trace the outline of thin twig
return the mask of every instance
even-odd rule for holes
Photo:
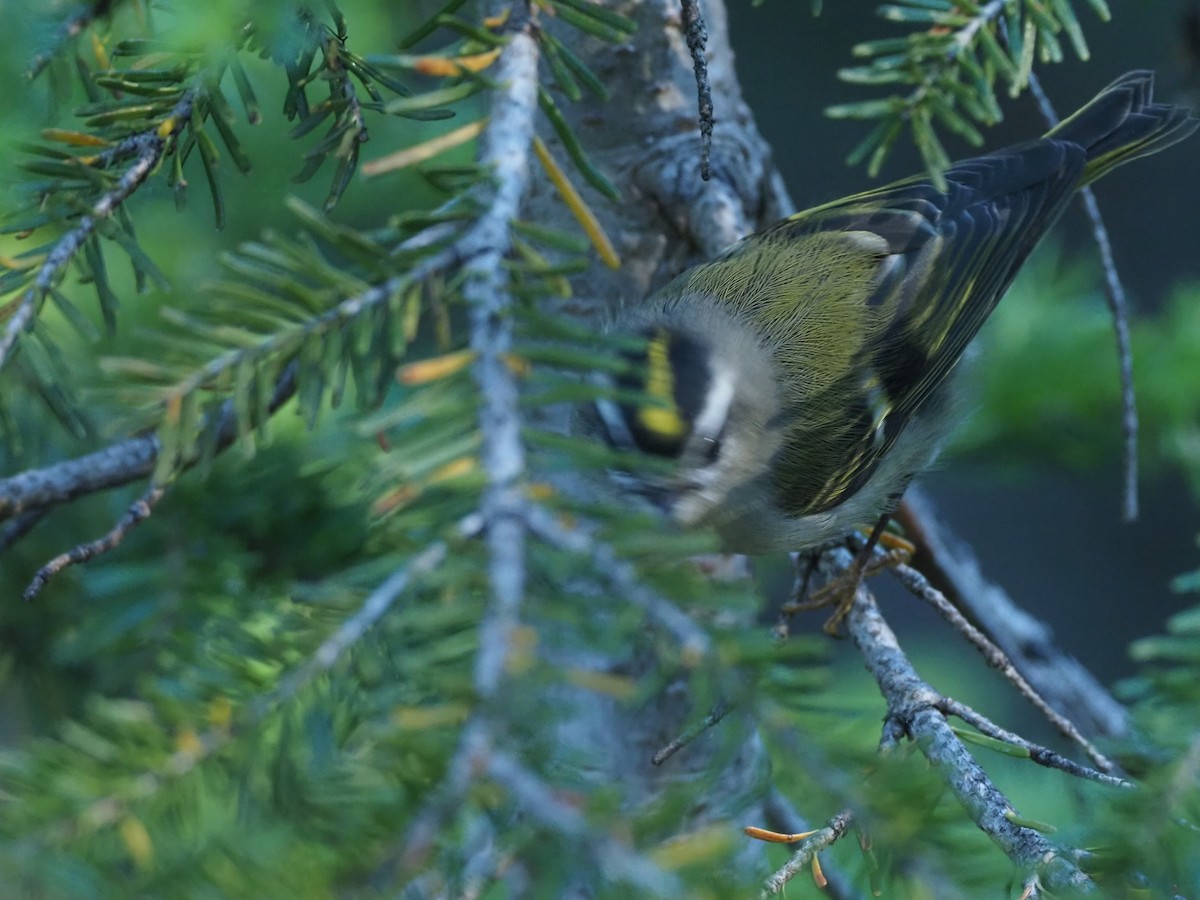
[[[1006,654],[980,630],[970,623],[960,611],[918,571],[910,566],[901,564],[893,567],[891,572],[911,593],[931,606],[961,635],[979,651],[988,665],[995,669],[1062,734],[1082,748],[1101,772],[1110,773],[1117,767],[1086,739],[1069,719],[1052,708],[1015,667]]]
[[[28,471],[0,481],[0,520],[17,515],[17,522],[5,529],[3,536],[12,543],[29,530],[12,527],[18,523],[46,515],[52,507],[85,495],[132,482],[147,477],[153,472],[160,447],[156,434],[147,434],[126,439],[94,453],[38,470]],[[237,435],[237,417],[233,400],[227,400],[207,419],[202,431],[215,430],[214,452],[219,453],[232,444]],[[296,392],[295,364],[288,364],[280,375],[268,407],[268,415],[276,411]],[[189,468],[199,461],[200,454],[185,459],[182,468]]]
[[[711,168],[710,164],[712,140],[715,121],[711,87],[709,80],[707,62],[705,55],[708,35],[699,0],[680,0],[686,41],[692,61],[697,90],[698,120],[701,137],[700,175],[705,182],[711,180]]]
[[[1085,667],[1059,647],[1050,628],[1016,605],[1003,589],[986,579],[972,550],[940,520],[928,496],[918,488],[910,488],[897,515],[907,534],[919,547],[918,563],[921,570],[951,598],[955,604],[1001,648],[1035,689],[1055,708],[1066,713],[1085,734],[1118,737],[1128,733],[1128,713]]]
[[[331,670],[344,653],[360,641],[365,634],[380,620],[412,583],[434,571],[445,560],[448,549],[444,542],[438,542],[429,546],[395,571],[368,596],[355,614],[342,622],[336,631],[325,640],[305,663],[281,680],[277,688],[254,706],[252,715],[256,721],[285,701],[293,697],[317,675]]]
[[[55,243],[40,267],[32,285],[26,290],[0,337],[0,371],[4,368],[21,333],[30,326],[43,300],[53,287],[63,271],[82,247],[101,221],[109,216],[138,189],[162,159],[173,132],[165,136],[158,134],[158,126],[146,132],[145,143],[132,163],[119,178],[113,189],[102,195],[85,215]],[[190,90],[185,92],[169,113],[167,120],[175,122],[176,127],[189,120],[196,92]]]
[[[27,70],[27,77],[31,80],[41,73],[54,58],[63,45],[80,34],[97,19],[108,14],[113,4],[113,0],[97,0],[89,5],[85,3],[82,8],[64,21],[59,27],[50,47],[34,55]]]
[[[684,657],[690,662],[698,661],[710,654],[712,642],[710,636],[680,608],[645,585],[632,565],[621,559],[610,545],[594,539],[579,528],[567,528],[549,512],[537,506],[527,505],[525,513],[531,529],[542,539],[552,544],[591,558],[593,568],[609,582],[623,600],[643,609],[652,620],[669,631],[681,645]]]
[[[1089,755],[1100,771],[1079,764],[1048,748],[1038,745],[1000,727],[965,704],[943,696],[936,705],[944,713],[957,716],[970,724],[983,734],[1025,750],[1034,763],[1112,786],[1131,787],[1130,783],[1112,774],[1116,767],[1085,738],[1071,721],[1054,710],[1018,671],[1004,652],[968,620],[919,572],[904,563],[891,566],[894,575],[911,593],[929,604],[962,636],[978,650],[988,664],[1007,680],[1066,737],[1076,743]]]
[[[1122,778],[1081,765],[1048,748],[1034,743],[997,725],[966,704],[943,696],[936,705],[945,715],[953,715],[965,721],[982,734],[1027,752],[1031,761],[1048,768],[1058,769],[1074,776],[1090,780],[1113,787],[1132,788],[1132,784]]]
[[[785,865],[768,877],[764,883],[761,896],[770,896],[780,893],[789,881],[801,871],[810,865],[819,852],[829,847],[844,835],[852,822],[852,814],[850,810],[844,810],[831,818],[823,828],[806,838]]]
[[[812,830],[807,821],[793,806],[789,800],[776,789],[772,788],[764,803],[764,809],[768,826],[782,833],[798,833]],[[824,889],[826,895],[832,900],[860,900],[862,894],[851,886],[848,877],[833,865],[825,864],[823,870],[827,883]]]
[[[1010,820],[1016,814],[1007,797],[999,791],[950,726],[938,705],[943,698],[917,674],[867,589],[860,585],[846,622],[848,630],[885,699],[892,724],[886,726],[884,734],[895,739],[897,726],[913,740],[974,822],[1016,864],[1030,869],[1041,868],[1044,882],[1053,889],[1087,890],[1092,882],[1065,852],[1051,844],[1043,835]],[[848,567],[853,558],[849,550],[841,549],[828,551],[823,558],[823,568]]]
[[[1094,240],[1098,248],[1104,274],[1105,294],[1112,319],[1119,365],[1122,400],[1122,432],[1124,443],[1123,517],[1128,523],[1138,519],[1138,439],[1139,425],[1133,374],[1133,364],[1126,294],[1115,263],[1109,234],[1103,221],[1095,195],[1090,186],[1084,186],[1080,192],[1080,198],[1090,222]],[[1060,120],[1036,74],[1030,72],[1028,82],[1029,88],[1047,125],[1053,128]]]
[[[578,809],[565,803],[536,773],[530,771],[509,753],[493,749],[486,756],[486,771],[491,778],[508,790],[524,812],[533,819],[556,833],[573,839],[584,851],[594,855],[600,868],[609,877],[639,888],[648,896],[671,896],[679,892],[677,879],[657,866],[645,855],[632,851],[611,837],[597,831]]]
[[[661,765],[681,749],[721,721],[731,709],[723,701],[716,704],[713,709],[699,725],[684,732],[666,745],[652,756],[651,762],[656,766]]]
[[[91,454],[0,480],[0,521],[30,511],[63,504],[80,497],[145,478],[154,471],[161,448],[156,435],[148,433],[124,439]],[[388,279],[340,302],[308,323],[309,327],[356,318],[368,307],[381,305],[406,285],[432,277],[458,264],[465,255],[460,242],[421,261],[408,272]],[[223,402],[215,414],[208,415],[203,430],[216,429],[216,436],[199,439],[195,446],[213,446],[218,453],[226,449],[239,437],[236,404],[230,399]],[[290,361],[282,370],[267,408],[268,416],[277,412],[296,392],[297,364]],[[210,383],[218,373],[229,368],[245,351],[241,349],[223,355],[198,371],[179,390]],[[202,458],[197,453],[182,460],[179,467],[187,470]],[[281,346],[287,339],[276,337],[258,346],[261,353],[274,340]]]
[[[150,475],[154,470],[160,446],[155,434],[144,434],[122,440],[98,451],[40,469],[27,471],[0,481],[0,521],[35,510],[44,510],[96,492],[130,483]],[[237,437],[237,415],[233,400],[226,400],[206,421],[201,429],[206,433],[212,428],[214,452],[220,452],[229,447]],[[292,397],[296,388],[296,365],[286,365],[276,382],[267,411],[273,414]],[[182,467],[187,468],[199,461],[200,455],[185,459]],[[196,443],[201,446],[209,443],[207,436]]]
[[[127,511],[111,530],[100,538],[77,546],[57,556],[39,569],[23,593],[23,599],[28,602],[37,596],[50,578],[69,566],[89,561],[116,548],[130,531],[151,515],[154,507],[164,495],[165,487],[155,484],[132,504]]]
[[[177,399],[212,384],[224,373],[231,370],[249,358],[264,358],[284,353],[295,347],[297,334],[331,330],[360,316],[370,307],[380,307],[405,288],[446,270],[464,258],[457,244],[423,260],[404,273],[393,276],[343,300],[322,312],[268,335],[256,344],[239,346],[221,353],[176,382],[163,396],[164,403]]]

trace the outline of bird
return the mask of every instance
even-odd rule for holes
[[[689,268],[641,302],[631,304],[614,316],[609,329],[641,339],[620,376],[609,376],[590,413],[592,426],[611,447],[666,459],[670,465],[622,475],[683,528],[714,528],[725,552],[752,554],[813,549],[878,520],[871,546],[913,477],[928,468],[966,410],[954,385],[964,353],[1033,250],[1079,190],[1127,162],[1161,151],[1194,133],[1200,122],[1182,107],[1153,102],[1153,72],[1138,70],[1123,75],[1041,137],[956,163],[945,169],[941,183],[921,174],[802,211],[733,244],[712,260]]]

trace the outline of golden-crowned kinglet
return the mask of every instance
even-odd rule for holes
[[[912,476],[930,464],[956,417],[948,377],[1027,257],[1078,190],[1124,162],[1170,147],[1196,130],[1200,122],[1182,108],[1151,102],[1153,73],[1139,70],[1122,76],[1044,137],[953,165],[946,171],[944,191],[921,175],[807,210],[730,246],[717,259],[687,270],[649,298],[618,316],[614,328],[648,339],[632,369],[640,374],[615,385],[651,398],[642,403],[605,399],[596,402],[598,426],[612,446],[673,458],[673,475],[640,485],[683,526],[714,526],[728,552],[759,552],[802,549],[840,536],[894,508]]]

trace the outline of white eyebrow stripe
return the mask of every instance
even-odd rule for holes
[[[724,427],[727,420],[735,389],[734,374],[730,368],[721,366],[714,372],[710,388],[705,399],[705,405],[694,421],[693,433],[703,438],[715,438]]]

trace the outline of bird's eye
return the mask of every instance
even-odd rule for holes
[[[712,464],[719,458],[722,448],[722,441],[720,437],[704,437],[704,452],[706,464]]]

